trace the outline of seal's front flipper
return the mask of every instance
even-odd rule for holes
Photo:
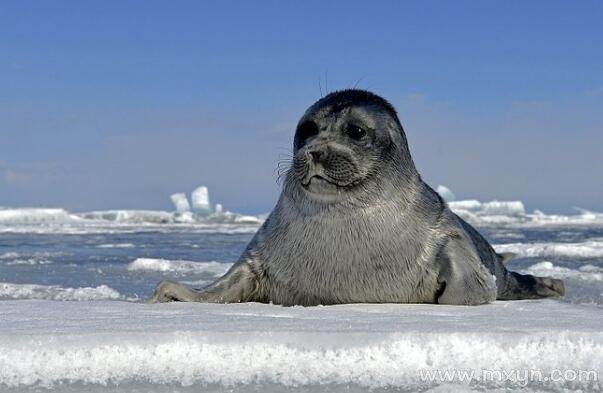
[[[565,288],[562,280],[546,277],[541,277],[533,276],[528,274],[524,275],[516,272],[509,272],[505,289],[498,299],[503,300],[538,299],[538,298],[555,297],[563,296],[565,293]]]
[[[212,284],[202,289],[196,290],[175,282],[163,281],[157,286],[153,295],[148,301],[148,303],[156,303],[177,301],[186,302],[227,303],[254,301],[262,301],[259,292],[260,287],[258,278],[248,262],[239,262],[232,267],[226,274]]]
[[[165,280],[160,282],[157,286],[152,297],[146,301],[149,303],[160,303],[177,301],[184,302],[191,302],[200,301],[199,298],[200,292],[175,282]]]

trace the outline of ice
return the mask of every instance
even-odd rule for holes
[[[209,197],[209,192],[207,186],[200,186],[193,191],[191,195],[192,205],[193,211],[199,215],[206,216],[212,213],[212,210]]]
[[[528,215],[531,222],[537,225],[603,225],[603,213],[600,213],[578,208],[576,208],[579,214],[567,216],[567,215],[546,214],[537,209],[533,213]]]
[[[99,248],[132,248],[136,247],[134,244],[130,243],[110,243],[106,244],[100,244],[95,247]]]
[[[77,215],[83,219],[92,220],[99,220],[110,221],[120,223],[150,223],[157,224],[174,222],[174,217],[173,213],[163,211],[143,210],[110,210],[106,211],[97,211],[81,213]]]
[[[127,299],[115,290],[105,285],[101,285],[97,287],[69,288],[53,285],[53,286],[30,284],[0,283],[0,300],[11,299],[41,299],[67,301],[107,300],[123,300]]]
[[[96,386],[152,383],[180,387],[195,386],[197,391],[208,384],[226,387],[264,384],[279,392],[283,387],[322,390],[329,386],[357,386],[368,388],[447,391],[466,390],[467,381],[426,379],[426,371],[459,370],[475,373],[478,378],[485,371],[538,371],[545,377],[556,370],[579,370],[603,374],[603,314],[594,307],[563,304],[555,301],[530,301],[502,302],[476,307],[429,305],[360,304],[317,307],[284,307],[254,303],[221,305],[175,303],[154,305],[105,301],[82,303],[26,300],[0,302],[0,388],[53,387],[60,390],[70,386]],[[569,382],[562,379],[530,381],[530,388],[551,391],[575,390],[594,391],[603,387],[591,377]],[[513,380],[474,380],[481,389],[513,387]]]
[[[452,191],[448,188],[447,187],[439,184],[436,190],[441,197],[448,202],[453,202],[456,198]]]
[[[141,231],[168,231],[172,228],[181,228],[186,226],[191,232],[216,233],[254,233],[267,217],[267,214],[253,216],[227,211],[219,204],[212,210],[207,187],[201,185],[192,194],[192,211],[187,211],[187,202],[185,194],[175,194],[171,197],[178,211],[172,212],[153,210],[114,210],[71,213],[64,209],[40,209],[20,208],[12,209],[6,208],[0,209],[0,233],[55,233],[78,234],[101,233],[125,233]],[[603,226],[603,214],[579,209],[576,215],[547,215],[537,210],[532,213],[526,213],[524,205],[521,201],[497,201],[483,202],[476,200],[452,200],[447,203],[453,211],[472,224],[483,227],[518,226],[567,226],[576,225]],[[452,199],[450,188],[439,186],[438,191],[448,199]]]
[[[550,276],[556,278],[576,278],[581,280],[599,282],[603,281],[603,269],[592,265],[583,265],[576,269],[572,269],[564,267],[556,266],[551,262],[547,261],[544,261],[533,265],[524,270],[523,272],[534,275],[541,276]]]
[[[4,208],[0,210],[0,224],[35,224],[43,222],[70,222],[78,219],[79,218],[63,209],[37,208],[18,208],[14,209]]]
[[[177,212],[182,214],[183,213],[189,212],[191,209],[187,197],[184,193],[175,193],[170,196],[171,200],[175,207]]]
[[[523,223],[528,221],[522,201],[502,201],[480,202],[476,200],[449,201],[450,208],[457,214],[467,221],[475,225],[489,225],[514,224]]]
[[[128,264],[128,270],[133,271],[153,271],[166,272],[189,273],[207,273],[216,276],[221,276],[233,265],[230,263],[208,262],[200,262],[176,260],[172,260],[148,258],[139,258]]]
[[[545,242],[531,243],[515,243],[494,245],[496,252],[511,252],[517,254],[518,257],[554,257],[577,258],[603,258],[603,241],[591,240],[586,242],[568,243]]]
[[[447,187],[441,185],[437,187],[437,191],[443,198],[447,200],[450,208],[463,219],[476,226],[499,226],[504,225],[511,226],[516,225],[525,226],[592,225],[603,226],[603,213],[599,213],[577,208],[578,214],[572,215],[550,215],[537,210],[532,213],[526,213],[524,204],[520,201],[500,201],[496,200],[487,202],[482,202],[474,199],[464,200],[455,200],[454,193]]]

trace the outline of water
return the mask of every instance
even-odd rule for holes
[[[106,286],[118,292],[122,299],[135,301],[147,298],[160,280],[167,279],[186,282],[196,286],[203,286],[218,276],[237,260],[250,240],[258,226],[247,226],[247,233],[224,233],[227,226],[221,225],[214,233],[202,231],[187,225],[168,228],[128,227],[128,232],[112,230],[108,233],[101,233],[97,230],[90,233],[5,233],[0,236],[0,282],[14,284],[32,284],[65,288],[94,288]],[[499,250],[509,243],[511,251],[518,252],[519,256],[508,265],[511,270],[528,271],[532,267],[538,268],[540,262],[547,261],[553,263],[540,267],[546,273],[566,279],[567,294],[563,302],[602,304],[603,242],[603,227],[581,226],[546,227],[516,227],[487,227],[479,229]],[[532,257],[522,257],[523,247],[541,245]],[[8,299],[18,297],[5,288],[0,294],[0,298]],[[570,245],[564,250],[555,250],[561,245]],[[593,249],[593,245],[601,244],[601,251]],[[582,245],[590,245],[584,252]]]
[[[93,287],[104,285],[114,289],[127,299],[143,299],[149,296],[157,283],[163,279],[183,280],[201,283],[213,279],[216,275],[202,269],[179,271],[173,266],[168,266],[169,271],[139,270],[127,270],[131,263],[141,258],[163,259],[169,261],[214,261],[225,263],[236,261],[253,234],[190,233],[186,228],[165,233],[153,231],[110,234],[5,234],[0,236],[0,281],[5,283],[26,284],[35,284],[68,288]]]

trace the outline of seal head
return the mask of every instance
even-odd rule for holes
[[[359,90],[347,90],[333,93],[319,100],[307,110],[298,123],[294,139],[294,157],[292,166],[286,179],[285,193],[300,202],[300,197],[296,193],[304,193],[303,197],[319,203],[334,203],[366,198],[367,191],[371,194],[381,192],[384,187],[401,186],[416,179],[418,175],[411,157],[404,132],[394,108],[384,99],[370,92]],[[391,178],[397,178],[399,184],[392,184]]]

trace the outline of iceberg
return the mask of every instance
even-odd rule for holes
[[[212,213],[212,210],[210,202],[208,188],[205,186],[200,186],[194,190],[191,195],[192,205],[193,211],[198,214],[202,216],[206,216]]]
[[[170,198],[175,207],[176,211],[179,213],[186,213],[190,211],[191,209],[186,194],[182,193],[175,193],[170,196]]]

